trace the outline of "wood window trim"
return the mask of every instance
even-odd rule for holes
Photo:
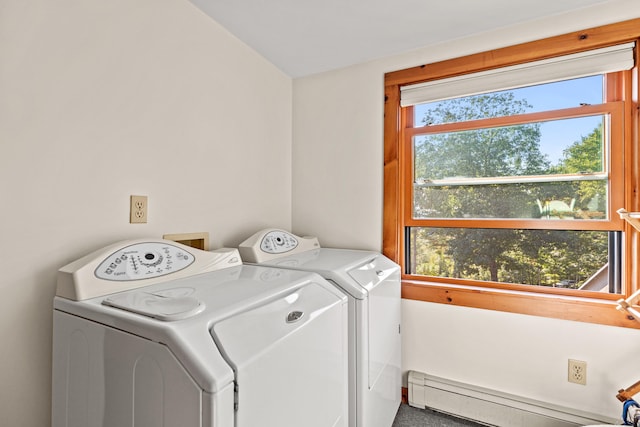
[[[624,207],[629,211],[639,211],[640,166],[639,141],[640,132],[638,67],[640,56],[640,18],[626,21],[453,59],[388,73],[385,77],[383,253],[402,266],[404,254],[404,194],[402,181],[407,172],[401,158],[401,126],[412,118],[403,117],[400,105],[400,86],[470,73],[634,41],[636,64],[630,84],[606,89],[621,95],[626,101],[624,105],[625,163],[625,186]],[[589,296],[560,294],[553,292],[544,293],[523,289],[521,285],[509,285],[497,287],[487,287],[467,281],[445,279],[439,280],[416,280],[413,276],[403,275],[402,297],[408,299],[585,322],[640,329],[640,323],[616,310],[616,295]],[[638,289],[640,281],[640,268],[635,260],[640,259],[640,233],[625,223],[625,297]]]

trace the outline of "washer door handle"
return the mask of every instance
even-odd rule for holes
[[[298,321],[303,317],[304,313],[301,311],[292,311],[287,315],[286,322],[289,323],[293,323]]]

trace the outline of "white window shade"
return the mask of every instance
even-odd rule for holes
[[[567,55],[548,59],[438,80],[401,87],[401,103],[402,107],[485,93],[522,87],[631,69],[634,65],[634,58],[633,51],[635,42]]]

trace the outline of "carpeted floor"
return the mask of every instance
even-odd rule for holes
[[[466,420],[458,418],[431,410],[425,408],[424,410],[412,407],[406,404],[401,404],[392,427],[424,427],[428,426],[441,427],[477,427],[483,425]]]

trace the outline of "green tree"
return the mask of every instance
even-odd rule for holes
[[[561,173],[595,173],[603,171],[603,157],[602,124],[596,128],[588,135],[582,137],[580,141],[576,141],[563,152],[563,158],[558,168]],[[598,181],[582,181],[573,185],[575,194],[578,196],[577,205],[583,213],[583,217],[593,219],[606,217],[606,181],[600,180]]]
[[[539,150],[540,132],[538,124],[525,125],[485,129],[474,131],[447,133],[428,136],[417,142],[415,147],[416,163],[416,176],[428,179],[439,179],[459,176],[470,177],[492,177],[543,174],[549,170],[549,161]],[[508,116],[523,113],[532,107],[526,101],[516,99],[512,92],[497,93],[443,101],[428,111],[423,119],[423,123],[440,123],[459,122],[491,117]]]
[[[539,149],[540,131],[538,124],[523,125],[429,135],[418,140],[415,145],[415,163],[416,179],[426,181],[456,177],[474,178],[547,174],[551,164]],[[535,199],[527,185],[507,185],[473,186],[466,185],[442,187],[427,186],[417,190],[414,197],[418,210],[424,210],[440,217],[482,217],[487,216],[509,218],[517,215],[523,208],[531,210]],[[497,281],[499,268],[505,263],[505,254],[517,237],[517,230],[452,229],[442,231],[448,235],[448,253],[456,260],[451,275],[458,277],[481,274],[481,270],[488,271],[490,280]],[[427,123],[442,123],[516,114],[522,113],[531,107],[526,101],[516,99],[511,91],[440,102],[435,108],[428,111],[423,121]]]

